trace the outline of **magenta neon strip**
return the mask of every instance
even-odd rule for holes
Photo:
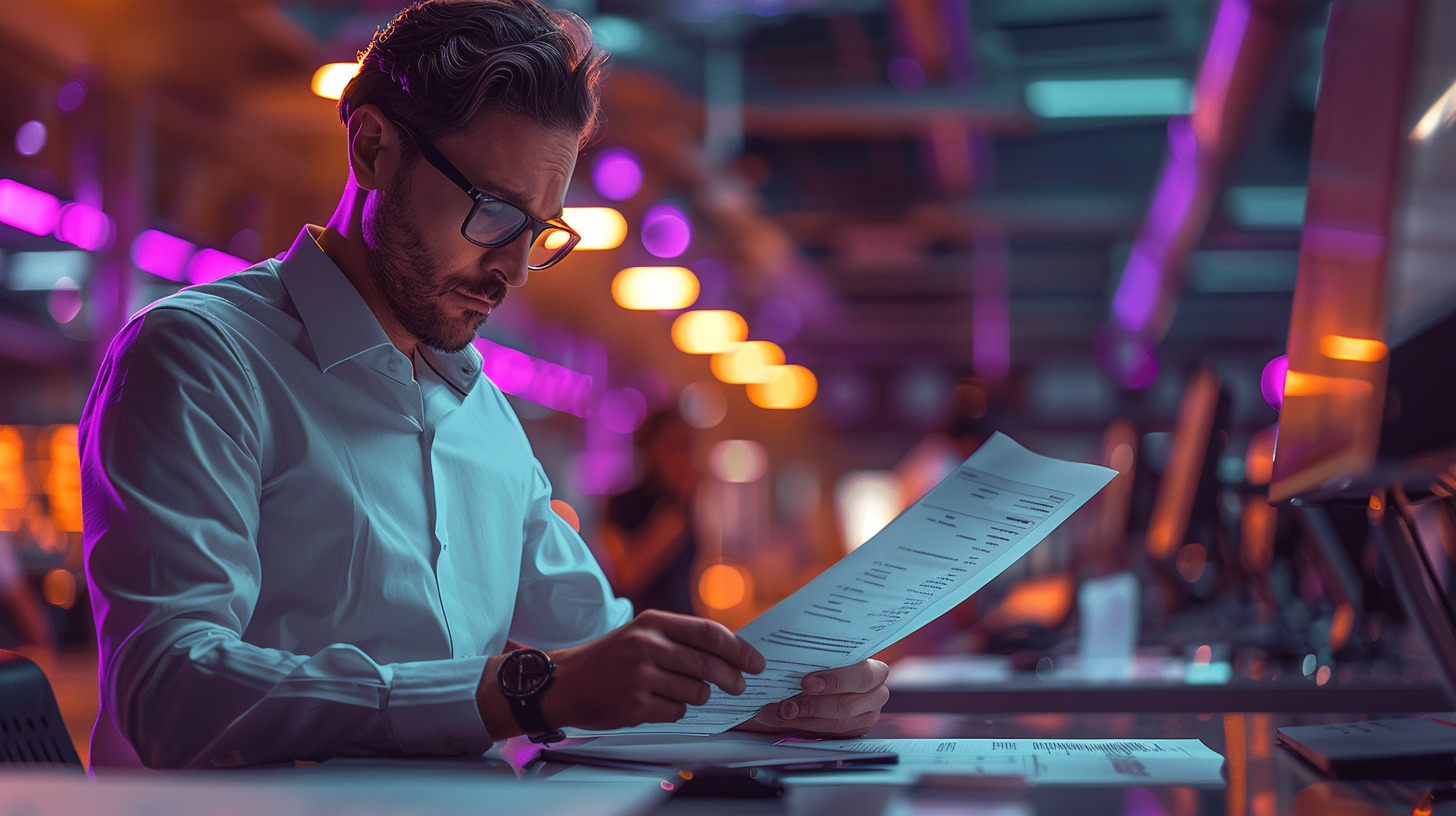
[[[587,417],[592,390],[592,377],[479,337],[474,344],[483,357],[482,372],[504,392],[536,403],[555,410],[581,417]]]
[[[57,197],[10,179],[0,179],[0,221],[34,235],[48,235],[56,229],[61,204]]]

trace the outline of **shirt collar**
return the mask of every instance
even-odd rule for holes
[[[390,339],[351,281],[323,250],[317,240],[324,228],[311,224],[305,226],[279,263],[278,274],[298,310],[320,369],[326,372],[335,365],[380,347],[393,347]],[[450,353],[420,346],[420,351],[444,379],[463,393],[469,393],[481,375],[482,355],[471,345],[458,352]]]

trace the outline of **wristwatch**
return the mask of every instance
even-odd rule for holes
[[[498,680],[500,691],[506,698],[515,721],[534,743],[549,743],[565,739],[563,732],[548,725],[541,712],[540,701],[543,694],[552,684],[557,667],[546,653],[540,650],[528,648],[513,651],[508,654],[498,670]]]

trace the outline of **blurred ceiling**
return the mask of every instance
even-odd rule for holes
[[[617,366],[658,372],[676,385],[708,377],[706,361],[674,351],[667,332],[671,316],[621,311],[606,294],[615,270],[651,260],[635,241],[636,219],[660,200],[676,202],[695,220],[695,240],[683,261],[704,280],[700,307],[736,308],[748,318],[751,336],[781,341],[789,358],[816,371],[830,424],[923,429],[937,417],[892,408],[908,377],[941,401],[958,379],[1008,365],[1000,391],[1011,402],[1097,380],[1096,337],[1108,334],[1110,304],[1131,248],[1147,221],[1171,142],[1169,114],[1052,116],[1029,105],[1032,84],[1092,79],[1197,81],[1219,4],[1197,0],[691,0],[589,0],[568,4],[590,20],[616,59],[605,99],[606,129],[583,154],[569,204],[598,204],[588,173],[599,150],[625,145],[645,161],[644,189],[620,207],[635,229],[622,250],[578,254],[523,290],[534,318],[604,339]],[[120,200],[122,231],[161,224],[183,235],[254,258],[284,250],[302,222],[326,220],[344,176],[341,131],[331,104],[309,92],[309,77],[321,63],[350,58],[399,4],[377,0],[14,0],[0,5],[0,131],[10,135],[27,119],[55,120],[54,91],[69,76],[83,76],[99,103],[77,114],[107,138],[97,167],[77,165],[88,128],[56,127],[49,152],[26,160],[3,150],[0,173],[77,199],[87,183]],[[1262,48],[1257,76],[1233,83],[1227,107],[1245,110],[1215,178],[1206,216],[1166,292],[1176,309],[1152,335],[1164,373],[1210,356],[1253,376],[1285,344],[1323,29],[1322,3],[1250,1],[1244,8],[1268,25],[1237,56]],[[1267,424],[1274,416],[1253,399],[1242,407],[1244,424]],[[1000,330],[1010,359],[977,358]],[[1090,427],[1115,409],[1093,399],[1083,417]],[[500,330],[507,339],[522,326],[505,318]],[[3,246],[31,239],[0,233]]]

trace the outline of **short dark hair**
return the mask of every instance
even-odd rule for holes
[[[375,104],[390,116],[400,117],[431,139],[469,129],[483,112],[492,108],[527,117],[544,128],[578,134],[583,145],[597,128],[601,78],[609,55],[593,44],[589,26],[574,13],[549,11],[534,0],[422,0],[400,11],[386,27],[377,31],[367,49],[359,54],[360,69],[339,98],[338,113],[346,126],[352,113],[364,104]]]

